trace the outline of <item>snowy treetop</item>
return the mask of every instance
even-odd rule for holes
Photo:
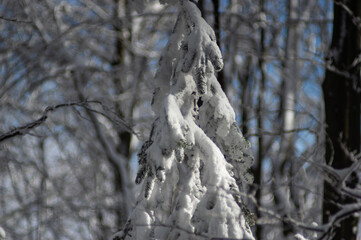
[[[240,195],[243,183],[252,182],[252,176],[247,172],[253,162],[249,144],[243,137],[237,125],[234,112],[214,74],[224,68],[221,52],[216,43],[214,31],[205,21],[196,5],[188,0],[182,1],[161,1],[178,5],[179,13],[173,32],[161,57],[159,67],[155,77],[155,89],[152,104],[153,110],[156,114],[149,140],[145,142],[138,156],[140,166],[135,182],[142,185],[142,192],[139,197],[135,208],[124,229],[116,235],[115,239],[194,239],[216,237],[226,237],[254,239],[248,225]]]

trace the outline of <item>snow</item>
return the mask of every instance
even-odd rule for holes
[[[2,227],[0,227],[0,240],[5,240],[6,238],[6,234]]]
[[[156,114],[149,140],[145,142],[138,156],[140,167],[135,183],[142,183],[142,189],[133,212],[123,230],[115,235],[113,239],[194,239],[218,237],[245,238],[254,239],[241,209],[240,193],[243,183],[253,181],[248,171],[253,162],[249,144],[243,137],[236,124],[234,111],[214,75],[214,71],[220,71],[223,66],[221,53],[215,42],[215,35],[212,29],[204,20],[194,3],[184,0],[178,6],[180,11],[176,25],[160,60],[160,65],[155,77],[155,88],[152,104],[153,110]],[[200,97],[204,103],[200,106],[196,105]],[[162,1],[171,4],[179,1]]]
[[[359,216],[357,227],[357,236],[356,240],[361,240],[361,219]]]
[[[299,233],[295,235],[295,238],[298,240],[308,240],[300,234]]]

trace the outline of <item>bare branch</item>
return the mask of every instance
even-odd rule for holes
[[[32,21],[20,20],[19,20],[15,18],[9,18],[2,16],[0,16],[0,19],[6,21],[18,23],[25,23],[29,24],[33,22]]]
[[[355,15],[352,10],[341,1],[337,0],[334,1],[335,4],[340,6],[341,7],[351,16],[352,20],[352,21],[355,25],[356,27],[360,29],[361,27],[361,19],[359,17],[355,16]]]
[[[281,130],[276,132],[262,131],[255,133],[253,133],[245,134],[245,137],[249,137],[265,135],[278,135],[290,133],[306,131],[317,135],[318,133],[315,131],[309,128],[294,128],[296,129],[285,130]]]
[[[97,101],[90,101],[86,100],[82,102],[77,102],[65,103],[52,106],[48,106],[44,111],[41,117],[34,121],[28,123],[22,126],[13,128],[13,129],[0,135],[0,142],[1,142],[16,136],[20,136],[28,134],[30,130],[34,129],[41,125],[42,124],[47,120],[49,112],[52,112],[59,108],[70,107],[78,106],[83,107],[87,107],[88,102],[89,103],[101,103]]]

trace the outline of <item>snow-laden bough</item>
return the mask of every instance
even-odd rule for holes
[[[234,112],[215,76],[214,72],[224,68],[221,52],[217,45],[213,29],[206,23],[196,5],[188,0],[163,2],[178,5],[179,13],[173,32],[161,57],[159,67],[155,77],[155,89],[152,104],[152,108],[156,115],[149,138],[143,145],[138,155],[140,167],[136,179],[136,184],[142,184],[142,191],[136,202],[136,206],[123,229],[114,235],[113,240],[128,239],[167,239],[171,240],[208,239],[218,237],[244,239],[254,239],[250,230],[247,213],[241,199],[242,184],[253,182],[252,176],[249,171],[253,161],[249,142],[244,139],[237,125]]]

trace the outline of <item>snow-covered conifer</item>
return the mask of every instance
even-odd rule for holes
[[[252,182],[252,178],[248,171],[253,161],[249,144],[243,137],[235,121],[235,114],[213,72],[223,69],[223,62],[220,50],[217,45],[214,32],[202,17],[196,5],[188,0],[168,1],[161,2],[178,5],[179,13],[175,27],[160,60],[160,65],[155,77],[155,88],[152,104],[153,110],[156,115],[149,138],[143,145],[139,153],[139,170],[135,182],[143,185],[134,210],[124,228],[114,236],[113,240],[126,239],[167,239],[171,240],[182,239],[206,239],[214,237],[253,239],[247,219],[246,209],[241,202],[240,192],[244,182]]]

